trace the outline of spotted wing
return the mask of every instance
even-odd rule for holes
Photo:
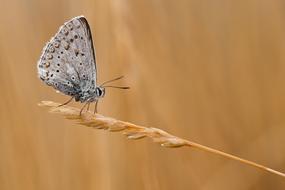
[[[44,48],[38,64],[38,73],[40,78],[47,84],[54,87],[54,88],[67,95],[73,96],[76,98],[82,92],[94,89],[96,86],[96,65],[95,52],[92,39],[91,32],[88,22],[82,15],[74,18],[62,25],[56,35],[48,42]]]

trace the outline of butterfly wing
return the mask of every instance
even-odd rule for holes
[[[38,73],[40,78],[47,84],[54,87],[54,88],[67,95],[73,96],[77,99],[79,99],[80,93],[95,89],[96,85],[96,67],[95,50],[94,50],[91,32],[88,22],[83,16],[72,18],[62,26],[60,28],[56,35],[48,42],[44,48],[38,64]]]

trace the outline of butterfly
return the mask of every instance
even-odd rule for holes
[[[105,88],[110,87],[123,89],[127,89],[130,87],[108,86],[105,85],[109,83],[121,79],[122,76],[105,82],[98,86],[97,83],[97,75],[95,51],[92,38],[91,30],[86,18],[83,16],[78,16],[64,23],[55,35],[46,45],[43,50],[37,65],[39,78],[45,83],[60,92],[71,97],[69,100],[61,105],[66,105],[74,99],[78,102],[85,103],[80,112],[80,116],[85,106],[88,105],[87,111],[91,102],[95,102],[95,108],[94,113],[97,112],[97,105],[99,99],[105,96]]]

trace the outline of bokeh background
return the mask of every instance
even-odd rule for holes
[[[249,159],[281,171],[285,171],[285,23],[285,3],[281,0],[242,1],[224,0],[216,1],[174,0],[114,0],[110,1],[88,0],[75,1],[59,0],[0,0],[0,181],[0,190],[89,190],[93,189],[116,190],[139,190],[230,189],[234,190],[263,189],[285,189],[285,179],[230,160],[193,149],[170,149],[162,148],[147,139],[132,141],[119,134],[82,127],[57,115],[48,114],[46,109],[36,105],[42,100],[65,101],[69,98],[57,93],[51,88],[45,85],[37,78],[36,64],[44,45],[65,21],[75,16],[85,15],[90,23],[96,48],[99,83],[121,75],[127,76],[119,84],[131,86],[131,90],[123,90],[109,89],[105,98],[99,103],[99,113],[146,126],[160,128],[178,136]]]

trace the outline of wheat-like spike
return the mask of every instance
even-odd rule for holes
[[[80,109],[69,106],[58,106],[61,104],[50,101],[43,101],[38,105],[43,106],[50,107],[50,112],[54,113],[58,113],[64,115],[68,119],[74,120],[78,123],[85,126],[94,128],[107,130],[113,132],[123,132],[123,134],[127,136],[128,139],[140,139],[146,137],[148,137],[154,141],[162,146],[172,148],[185,146],[195,148],[219,155],[249,165],[266,171],[280,176],[285,177],[285,174],[281,172],[272,169],[256,163],[215,149],[193,142],[177,137],[166,132],[160,129],[155,128],[151,128],[140,126],[127,122],[108,117],[98,114],[94,114],[90,112],[83,112],[80,116]]]

